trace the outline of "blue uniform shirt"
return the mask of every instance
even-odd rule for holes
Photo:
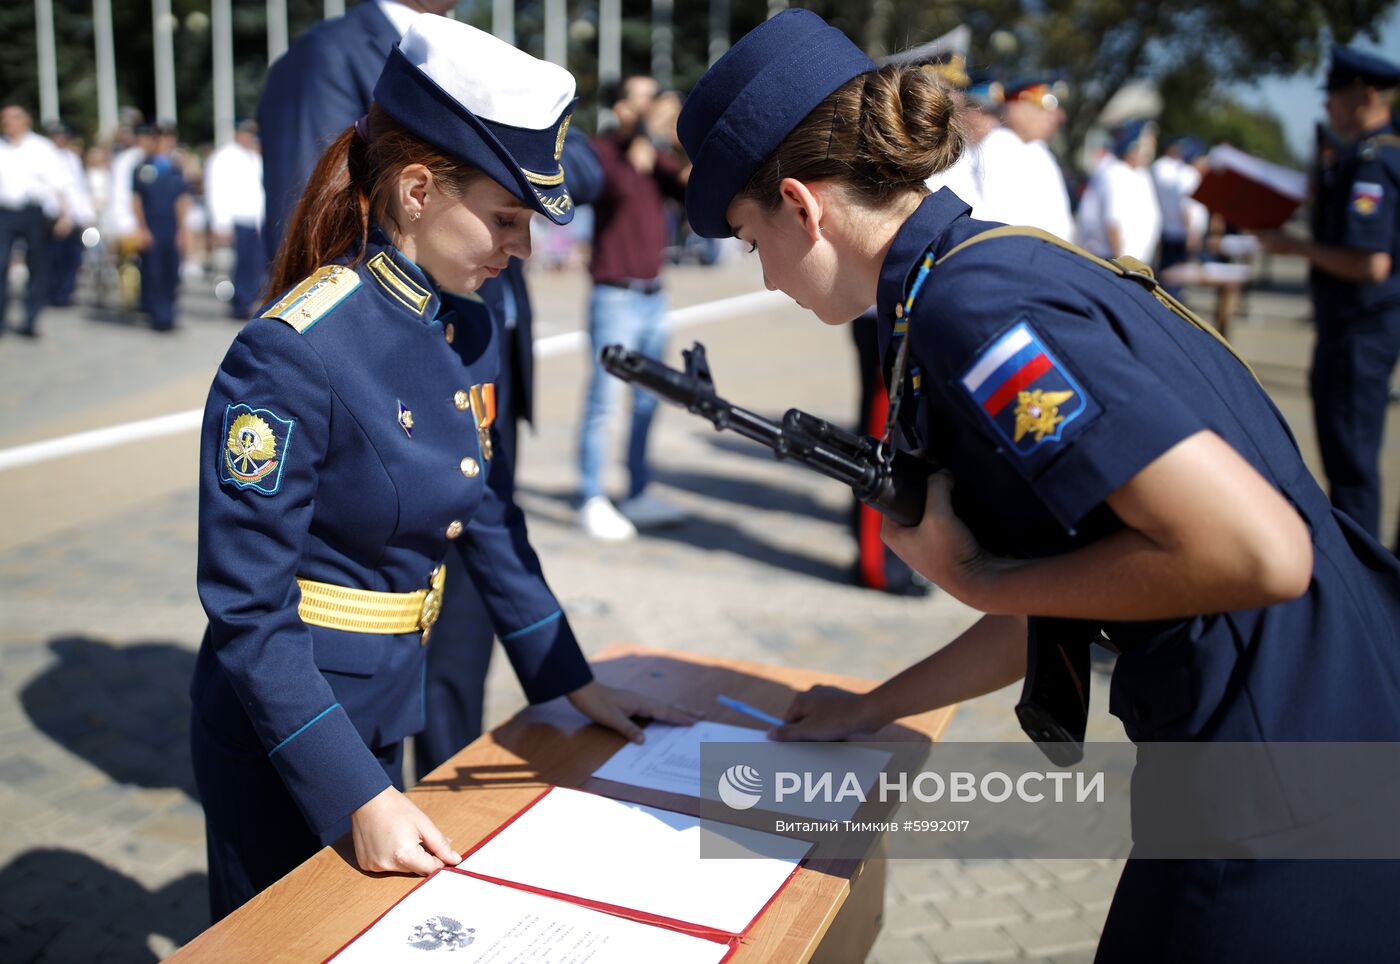
[[[154,237],[161,241],[174,239],[179,229],[177,209],[177,200],[189,191],[188,184],[171,157],[161,154],[146,157],[138,166],[132,175],[132,190],[141,200],[143,214],[148,228]]]
[[[1310,279],[1319,323],[1323,324],[1343,322],[1380,308],[1400,306],[1400,131],[1390,126],[1369,132],[1341,151],[1333,164],[1321,172],[1313,208],[1313,236],[1317,243],[1391,254],[1392,270],[1388,278],[1377,284],[1348,282],[1314,267]]]
[[[898,233],[884,263],[877,293],[886,361],[901,336],[912,339],[902,421],[934,461],[953,471],[955,510],[990,552],[1035,559],[1071,551],[1123,527],[1105,499],[1172,446],[1202,429],[1215,431],[1291,502],[1311,528],[1315,560],[1313,582],[1302,598],[1266,608],[1147,623],[1096,623],[1032,617],[1031,633],[1065,633],[1084,643],[1103,632],[1123,649],[1114,673],[1110,706],[1134,741],[1400,740],[1400,564],[1343,515],[1333,511],[1303,462],[1283,417],[1245,367],[1211,336],[1166,309],[1144,288],[1055,245],[1025,237],[1000,238],[973,245],[928,271],[909,317],[895,317],[928,254],[934,259],[994,225],[970,219],[968,206],[946,188],[925,200]]]
[[[425,652],[418,633],[379,635],[309,626],[298,616],[298,577],[359,589],[406,594],[425,587],[454,542],[490,613],[494,627],[531,702],[563,695],[591,680],[590,670],[530,548],[521,511],[497,491],[509,468],[489,452],[490,389],[497,375],[497,331],[481,303],[454,297],[444,309],[432,282],[376,230],[361,264],[324,268],[239,332],[216,376],[206,406],[201,453],[198,589],[210,622],[198,659],[192,693],[199,717],[217,738],[237,752],[269,755],[314,833],[333,834],[347,815],[389,784],[372,751],[422,729]]]

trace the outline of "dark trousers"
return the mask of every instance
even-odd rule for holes
[[[856,583],[864,587],[883,590],[902,591],[914,580],[912,570],[897,556],[886,547],[880,537],[882,515],[857,499],[853,506],[852,527],[857,543]],[[860,383],[860,402],[857,432],[882,437],[888,405],[888,395],[880,363],[878,341],[878,322],[872,309],[853,321],[850,327],[857,348]]]
[[[163,331],[173,329],[175,322],[175,307],[179,278],[180,257],[175,238],[156,235],[151,246],[140,253],[142,307],[150,316],[153,328]]]
[[[418,780],[482,734],[483,726],[485,681],[494,645],[494,631],[486,608],[454,549],[448,553],[446,586],[442,609],[429,640],[425,686],[425,730],[414,737],[414,770]],[[512,338],[501,339],[501,367],[496,384],[497,415],[493,427],[495,457],[512,470],[507,493],[512,491],[517,439],[514,366]]]
[[[1171,964],[1258,961],[1273,964],[1312,964],[1319,961],[1351,962],[1393,960],[1395,955],[1394,913],[1396,894],[1400,892],[1400,860],[1173,860],[1129,859],[1126,863],[1101,936],[1095,964]]]
[[[1400,303],[1338,325],[1319,319],[1310,380],[1318,442],[1332,503],[1374,537],[1378,539],[1381,509],[1381,481],[1379,459],[1389,398],[1390,379],[1400,352]]]
[[[15,243],[22,240],[26,247],[26,264],[29,274],[25,295],[24,321],[21,330],[31,333],[35,332],[38,317],[48,297],[49,244],[52,226],[40,206],[33,205],[20,209],[0,209],[0,269],[0,325],[1,329],[8,304],[8,269]]]
[[[1190,259],[1186,239],[1168,237],[1164,235],[1160,240],[1157,269],[1158,274],[1167,269],[1186,262]],[[1180,297],[1182,290],[1179,286],[1164,286],[1167,292],[1174,297]]]
[[[264,247],[258,228],[252,226],[234,225],[234,236],[235,262],[233,276],[234,293],[231,305],[232,312],[235,317],[247,319],[260,303],[267,264]]]
[[[61,307],[71,305],[83,256],[82,229],[76,226],[63,237],[51,239],[49,249],[49,284],[48,305]]]
[[[211,920],[219,921],[350,829],[348,820],[320,838],[309,828],[274,765],[264,753],[242,753],[222,743],[208,730],[195,709],[192,714],[190,730],[195,777],[205,815]],[[403,789],[402,742],[372,750],[394,786]]]

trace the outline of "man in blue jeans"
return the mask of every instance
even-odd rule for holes
[[[604,345],[619,344],[657,358],[664,353],[667,335],[665,320],[668,306],[660,277],[667,240],[664,198],[669,196],[683,202],[687,169],[676,158],[657,112],[658,82],[647,76],[629,76],[604,91],[601,103],[610,103],[618,125],[592,142],[603,172],[603,188],[595,203],[595,226],[590,271],[593,282],[588,325],[595,359],[580,431],[581,525],[592,537],[611,542],[634,538],[637,529],[672,524],[685,518],[680,510],[644,492],[650,478],[646,455],[648,434],[657,403],[651,394],[635,389],[626,463],[630,480],[627,499],[617,507],[602,493],[601,478],[609,423],[623,384],[605,373],[595,358]],[[649,131],[647,119],[657,121]]]

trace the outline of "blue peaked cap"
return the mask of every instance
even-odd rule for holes
[[[449,154],[476,167],[555,224],[571,222],[575,210],[560,160],[565,136],[577,99],[572,75],[562,68],[535,58],[470,25],[423,13],[390,53],[374,89],[374,101],[407,130]]]
[[[693,165],[686,191],[686,209],[691,228],[703,237],[720,238],[734,234],[725,216],[729,204],[773,151],[824,99],[853,77],[877,69],[873,61],[841,32],[810,11],[794,7],[775,16],[745,35],[702,76],[686,101],[677,121],[678,135]]]
[[[1400,66],[1383,58],[1348,47],[1338,45],[1333,47],[1331,54],[1331,62],[1324,89],[1331,91],[1347,86],[1358,79],[1381,90],[1388,90],[1400,86]]]

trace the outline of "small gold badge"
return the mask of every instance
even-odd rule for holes
[[[399,399],[398,404],[398,409],[397,422],[409,438],[412,438],[414,423],[412,412]]]

